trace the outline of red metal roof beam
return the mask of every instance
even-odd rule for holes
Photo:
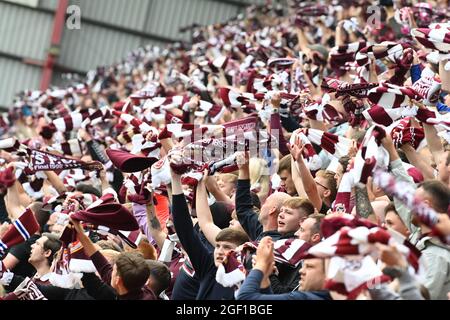
[[[65,23],[66,12],[69,4],[69,0],[59,0],[57,9],[55,14],[52,33],[51,44],[47,54],[47,58],[43,66],[42,77],[41,79],[40,90],[43,91],[49,88],[52,78],[54,65],[58,58],[60,53],[60,46]]]

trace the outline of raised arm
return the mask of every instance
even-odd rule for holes
[[[67,189],[57,174],[53,171],[46,171],[45,173],[47,177],[48,180],[51,184],[56,190],[59,194],[64,194],[62,193],[67,192]]]
[[[391,172],[396,179],[397,180],[406,182],[410,184],[412,188],[416,189],[416,186],[411,176],[408,175],[396,150],[391,137],[387,134],[386,137],[382,139],[382,144],[384,148],[388,151],[390,159],[390,166]],[[415,233],[418,229],[412,223],[412,215],[411,210],[396,198],[394,198],[394,203],[396,210],[404,223],[407,227],[411,233]]]
[[[177,174],[171,169],[172,181],[172,210],[174,226],[182,246],[188,255],[191,262],[196,272],[202,279],[207,273],[210,266],[214,264],[212,257],[207,248],[203,245],[199,236],[194,229],[184,194],[182,189],[181,176]],[[174,161],[172,158],[170,161]]]
[[[250,183],[249,162],[248,155],[244,156],[240,154],[238,163],[239,165],[239,177],[237,187],[235,200],[236,214],[239,222],[242,226],[245,231],[252,240],[256,240],[259,235],[263,232],[263,228],[261,224],[258,219],[258,215],[253,211],[253,206],[250,189]]]
[[[155,241],[159,248],[162,248],[167,235],[163,230],[163,229],[155,212],[155,208],[152,200],[151,202],[147,204],[146,210],[146,214],[148,226],[148,229],[151,235]]]
[[[206,179],[215,179],[207,177],[207,172],[205,172],[203,178],[200,182],[197,187],[196,194],[196,211],[199,225],[203,233],[209,242],[214,246],[216,245],[215,239],[217,235],[221,230],[219,227],[214,224],[210,208],[208,204],[207,194],[205,182]]]
[[[71,218],[70,217],[70,221],[74,228],[77,234],[78,239],[82,245],[85,253],[92,261],[97,270],[101,277],[102,281],[109,285],[111,283],[111,279],[113,268],[105,258],[100,252],[94,245],[87,235],[85,234],[80,222]]]
[[[435,162],[436,163],[438,163],[439,159],[441,159],[444,152],[443,143],[442,145],[441,139],[438,135],[435,127],[431,125],[424,123],[423,124],[424,131],[425,133],[425,137],[430,151],[432,155]]]
[[[302,197],[307,198],[307,195],[304,188],[296,161],[294,160],[294,156],[291,151],[292,158],[291,159],[291,171],[292,179],[294,183],[298,196]]]
[[[313,204],[316,209],[320,211],[322,207],[322,200],[320,196],[314,179],[310,171],[307,167],[302,155],[302,150],[304,146],[303,145],[299,138],[297,143],[293,145],[288,145],[294,160],[296,160],[298,167],[300,176],[303,184],[304,190],[308,198]]]
[[[4,198],[6,208],[8,212],[8,215],[11,220],[15,220],[22,214],[26,207],[32,203],[32,199],[27,195],[19,181],[16,180],[12,186],[6,190],[7,192]],[[13,167],[13,174],[15,174],[15,166],[13,162],[7,166],[9,167]]]
[[[377,219],[370,201],[369,198],[366,185],[361,184],[357,184],[355,185],[356,207],[356,213],[360,215],[361,217],[369,220],[375,223],[377,223]]]
[[[434,171],[430,164],[425,162],[419,155],[413,147],[413,146],[409,144],[404,144],[406,145],[401,146],[401,148],[404,152],[410,163],[411,164],[417,168],[423,174],[425,179],[434,179]]]
[[[132,208],[133,214],[141,229],[144,233],[149,241],[152,239],[154,239],[158,247],[162,248],[166,235],[166,234],[162,229],[159,221],[155,214],[152,200],[148,205],[134,203]]]
[[[206,187],[208,191],[212,194],[217,201],[220,201],[228,203],[226,204],[234,205],[233,201],[222,191],[218,185],[216,180],[213,178],[207,178],[206,181]]]

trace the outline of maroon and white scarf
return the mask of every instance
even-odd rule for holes
[[[443,115],[431,110],[423,108],[419,108],[416,115],[417,120],[434,126],[438,132],[438,135],[445,139],[450,144],[450,118],[449,114]]]
[[[349,213],[351,212],[350,203],[351,192],[353,187],[357,184],[366,184],[368,179],[372,174],[373,169],[376,167],[387,168],[389,161],[389,154],[381,144],[381,141],[386,134],[383,128],[377,127],[373,127],[368,130],[361,146],[356,155],[355,160],[351,169],[343,175],[333,206],[333,211],[343,213],[341,212]]]
[[[286,264],[292,267],[298,267],[302,259],[305,254],[311,247],[311,245],[304,241],[299,239],[289,238],[291,239],[284,239],[275,241],[274,246],[274,257],[275,261],[284,264]]]
[[[15,245],[23,242],[27,240],[40,229],[39,225],[36,219],[34,214],[28,207],[9,227],[9,228],[2,236],[0,240],[0,252],[4,252]]]
[[[304,108],[304,115],[310,119],[327,123],[335,124],[343,122],[343,117],[330,103],[329,105],[330,99],[329,94],[325,94],[321,100],[307,105]]]
[[[81,128],[85,128],[89,125],[95,125],[113,118],[112,110],[108,107],[103,107],[96,110],[90,109],[86,112],[81,113],[79,112],[71,112],[70,114],[52,121],[52,124],[55,129],[60,132],[68,132],[73,130],[77,130]]]
[[[131,127],[131,128],[122,131],[117,137],[117,141],[123,145],[125,145],[132,142],[132,140],[133,136],[140,133],[140,129],[135,127]]]
[[[81,141],[77,139],[72,139],[65,142],[52,144],[52,146],[47,148],[49,152],[50,151],[56,151],[64,155],[79,157],[83,156]]]
[[[199,65],[203,70],[209,73],[218,73],[220,69],[221,70],[225,70],[227,67],[229,61],[229,57],[225,56],[220,56],[213,60],[206,58],[206,60],[200,62]]]
[[[384,275],[374,261],[372,256],[378,253],[374,244],[379,243],[387,245],[394,245],[406,258],[416,272],[419,268],[418,260],[420,256],[420,251],[416,250],[403,238],[398,238],[386,230],[378,227],[365,226],[361,225],[356,227],[343,226],[337,232],[323,241],[309,249],[308,254],[311,256],[323,258],[331,258],[328,268],[327,277],[326,288],[333,291],[346,295],[349,299],[355,299],[363,290],[368,288],[371,284],[391,281],[390,277]],[[334,218],[335,221],[342,218]]]
[[[349,125],[355,128],[363,128],[365,119],[363,115],[363,112],[365,108],[364,103],[360,99],[356,100],[354,100],[347,95],[343,99],[343,105],[345,110],[348,114],[349,115],[348,119]]]
[[[441,89],[441,82],[436,80],[435,76],[428,76],[424,75],[425,69],[422,73],[422,77],[417,81],[413,84],[412,89],[414,89],[417,93],[421,95],[423,99],[423,103],[428,106],[435,106],[438,102]]]
[[[429,28],[417,28],[411,30],[411,34],[418,42],[424,46],[429,49],[436,50],[443,54],[450,53],[450,25],[446,23],[436,23],[430,25]]]
[[[32,174],[38,171],[55,171],[71,169],[80,168],[91,171],[96,170],[102,170],[103,166],[98,162],[86,162],[78,160],[72,159],[42,151],[32,149],[28,149],[29,160],[28,161],[28,167],[23,171],[27,174]]]
[[[0,140],[0,150],[3,150],[7,152],[12,153],[20,151],[24,151],[25,152],[27,148],[26,146],[20,143],[20,141],[14,138],[6,138],[8,139]]]
[[[301,16],[316,17],[323,16],[327,16],[329,13],[329,7],[326,5],[321,5],[305,3],[301,3],[296,5],[297,10],[296,14]]]
[[[352,96],[356,98],[365,98],[368,96],[369,90],[374,88],[378,86],[378,83],[357,83],[351,84],[337,79],[331,78],[325,78],[322,84],[322,89],[328,92],[336,92],[336,97],[344,96],[347,95]]]
[[[352,143],[350,139],[327,132],[324,132],[320,130],[314,129],[306,129],[304,133],[308,139],[312,143],[317,145],[338,159],[346,155],[347,155]]]
[[[304,146],[303,153],[302,155],[305,161],[307,166],[310,171],[316,171],[320,169],[322,165],[322,161],[321,159],[317,154],[311,143],[304,133],[300,131],[296,131],[291,135],[290,142],[291,146],[296,144],[298,139],[301,140],[301,141]]]
[[[335,71],[338,76],[343,75],[347,71],[344,67],[346,62],[354,62],[357,52],[366,47],[366,42],[360,41],[333,47],[330,51],[330,64],[331,68]]]
[[[282,71],[284,72],[271,74],[262,79],[257,78],[254,80],[253,87],[256,91],[256,93],[265,93],[275,91],[282,91],[286,90],[289,83],[289,79],[290,77],[288,72]]]
[[[154,130],[154,128],[149,125],[141,120],[133,116],[132,115],[117,111],[113,111],[113,115],[119,118],[127,124],[134,128],[139,130],[142,134],[145,134],[149,132]]]
[[[20,300],[24,301],[39,300],[48,300],[39,289],[33,281],[33,280],[28,277],[26,277],[16,288],[13,292],[9,294],[8,299],[9,300]]]
[[[395,197],[411,210],[413,214],[417,216],[421,222],[433,230],[433,233],[437,235],[445,243],[450,244],[450,236],[442,236],[435,226],[438,222],[438,216],[436,212],[421,200],[415,197],[415,191],[410,184],[402,181],[396,181],[392,175],[381,170],[374,171],[374,183],[384,190],[388,194]]]
[[[404,50],[409,47],[409,45],[400,43],[386,41],[379,44],[375,44],[364,48],[359,51],[356,55],[356,61],[359,66],[363,66],[369,63],[369,58],[372,57],[376,59],[381,59],[386,58],[393,63],[397,63],[403,56]]]
[[[218,94],[221,99],[225,105],[225,106],[233,108],[245,106],[258,101],[254,94],[248,93],[243,93],[236,91],[238,90],[227,88],[219,88],[219,90]]]
[[[411,127],[411,118],[406,118],[397,122],[393,127],[391,134],[394,144],[396,148],[400,148],[403,144],[411,144],[417,152],[426,145],[424,130],[423,128]]]
[[[391,126],[395,121],[403,117],[414,116],[417,111],[417,107],[407,107],[407,106],[396,108],[391,109],[383,107],[379,105],[373,105],[373,106],[363,111],[362,114],[367,121],[372,124],[375,124],[387,127]]]
[[[385,108],[391,109],[400,107],[404,105],[408,105],[411,103],[411,99],[417,100],[421,100],[422,98],[416,91],[411,88],[407,87],[403,87],[385,82],[379,84],[379,86],[374,88],[370,90],[367,97],[374,104],[379,105]]]
[[[224,287],[239,288],[242,283],[245,279],[246,275],[246,271],[241,261],[240,253],[234,251],[230,251],[226,256],[223,261],[219,266],[216,273],[216,281]]]

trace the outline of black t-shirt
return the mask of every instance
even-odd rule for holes
[[[2,194],[0,194],[0,224],[2,224],[4,222],[10,222],[10,220],[8,216],[4,200],[4,195]]]
[[[38,235],[32,235],[28,240],[20,244],[14,246],[10,248],[9,253],[11,254],[19,260],[19,263],[10,271],[18,275],[24,277],[32,277],[36,272],[35,268],[28,262],[30,256],[31,250],[31,245],[35,243],[35,241],[41,237]]]
[[[322,201],[322,206],[319,213],[323,214],[327,214],[327,213],[330,208],[331,207],[329,207],[323,202]]]
[[[181,267],[176,280],[172,291],[171,300],[195,300],[200,286],[200,281],[195,274],[193,278],[185,272]]]

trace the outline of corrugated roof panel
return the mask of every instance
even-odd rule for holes
[[[1,36],[0,47],[0,51],[16,55],[22,57],[37,59],[45,59],[47,50],[50,45],[50,41],[52,28],[52,16],[48,14],[28,9],[24,9],[7,3],[0,2],[0,32]]]
[[[140,46],[141,39],[138,37],[91,25],[84,23],[80,30],[65,30],[61,46],[61,54],[59,63],[78,70],[85,71],[96,68],[98,66],[112,64],[122,59],[127,53]]]
[[[196,23],[204,25],[226,21],[230,18],[236,16],[238,9],[235,5],[205,0],[169,0],[154,0],[151,7],[150,14],[148,18],[150,22],[145,31],[151,33],[158,34],[169,38],[189,40],[189,33],[183,34],[179,32],[179,28]]]
[[[79,0],[71,0],[70,4],[79,6],[81,10],[81,16],[90,19],[136,30],[142,30],[144,25],[148,6],[151,4],[151,0],[134,0],[130,1],[120,0],[97,0],[93,1]]]
[[[178,29],[195,23],[206,25],[226,21],[242,11],[243,7],[218,1],[206,0],[97,0],[93,1],[83,0],[70,0],[69,4],[80,5],[82,15],[81,30],[74,30],[64,29],[61,47],[61,54],[58,63],[80,71],[92,69],[102,65],[109,65],[119,61],[127,55],[127,53],[140,46],[150,44],[165,46],[165,43],[154,41],[147,39],[83,22],[83,18],[86,18],[130,29],[149,33],[173,39],[180,39],[189,40],[190,33],[181,34]],[[0,51],[23,57],[44,60],[49,46],[53,23],[53,14],[38,11],[13,5],[0,1]],[[10,105],[14,94],[19,91],[27,88],[34,89],[38,88],[41,74],[40,68],[22,64],[17,61],[0,58],[0,69],[2,73],[8,75],[0,80],[0,105]],[[57,8],[58,0],[39,0],[39,7],[53,11]],[[252,3],[263,4],[267,0],[242,0],[243,3]],[[61,83],[60,74],[55,72],[54,83]]]
[[[41,73],[41,69],[37,67],[23,64],[23,63],[4,58],[0,58],[0,68],[2,75],[0,78],[0,106],[8,107],[12,105],[13,99],[14,96],[21,91],[28,89],[38,89],[39,87]]]
[[[38,6],[41,8],[49,9],[51,10],[55,10],[57,8],[58,4],[58,0],[40,0]]]

